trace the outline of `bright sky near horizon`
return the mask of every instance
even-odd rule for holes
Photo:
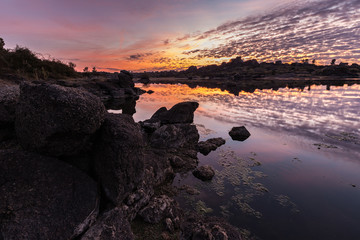
[[[329,63],[332,58],[351,63],[360,63],[360,0],[310,0],[304,1],[278,0],[110,0],[1,0],[0,16],[0,35],[6,42],[5,48],[13,48],[17,45],[25,46],[47,58],[56,58],[66,62],[74,62],[80,72],[85,66],[111,72],[125,69],[134,71],[183,69],[193,65],[205,65],[223,62],[240,55],[245,59],[255,58],[259,61],[268,61],[281,60],[285,62],[300,61],[305,58],[316,59],[318,63]]]

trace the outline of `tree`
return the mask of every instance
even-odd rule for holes
[[[1,37],[0,40],[0,50],[3,50],[5,45],[5,43],[3,39]]]
[[[88,72],[89,71],[88,67],[85,67],[83,70],[83,72]]]
[[[306,65],[309,63],[309,59],[304,59],[302,60],[303,64],[307,64]]]
[[[331,65],[335,65],[336,59],[332,59],[331,64]]]
[[[68,64],[70,68],[75,69],[76,65],[75,63],[71,62],[68,63]]]
[[[93,67],[92,72],[95,73],[97,72],[96,67]]]
[[[312,62],[313,65],[315,65],[316,61],[316,59],[313,59]]]

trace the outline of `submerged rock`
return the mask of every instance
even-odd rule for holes
[[[249,138],[251,134],[250,133],[244,126],[240,126],[242,127],[233,127],[229,133],[229,134],[233,140],[244,141],[248,138]]]
[[[130,224],[125,217],[123,213],[118,207],[107,212],[97,220],[95,224],[85,233],[81,240],[130,240],[134,239],[133,233],[132,233]]]
[[[105,119],[104,123],[100,130],[100,135],[94,151],[95,171],[104,190],[107,196],[115,205],[119,205],[142,180],[144,172],[144,155],[143,150],[144,144],[139,124],[135,123],[131,116],[123,114],[108,114]]]
[[[22,84],[20,87],[21,91],[20,100],[16,112],[16,119],[15,126],[18,139],[23,148],[40,153],[53,156],[74,155],[88,148],[92,136],[99,128],[103,122],[106,110],[100,99],[86,91],[79,89],[64,87],[56,85],[44,84]]]
[[[222,138],[211,138],[213,139],[209,139],[205,141],[203,141],[198,143],[198,148],[199,152],[206,156],[207,155],[212,151],[216,150],[217,148],[226,143],[226,141]]]
[[[212,179],[214,177],[215,173],[215,172],[212,167],[208,165],[204,165],[199,167],[193,171],[193,175],[197,178],[203,181],[208,181]]]
[[[97,216],[98,203],[97,198],[97,184],[88,176],[71,166],[54,158],[46,157],[31,153],[8,150],[0,152],[0,235],[5,239],[69,239],[77,236],[82,233]]]

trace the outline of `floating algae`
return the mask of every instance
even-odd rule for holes
[[[214,191],[218,196],[223,197],[227,193],[232,193],[232,197],[230,198],[231,204],[236,206],[245,214],[253,216],[257,218],[261,218],[261,213],[253,209],[250,204],[254,199],[255,196],[263,196],[268,190],[264,185],[254,181],[258,178],[262,178],[266,176],[263,172],[252,170],[252,167],[259,166],[262,164],[252,157],[245,159],[241,158],[233,151],[226,151],[222,150],[219,155],[218,164],[223,167],[221,170],[216,170],[214,179],[209,184],[202,184],[202,188],[209,188]],[[231,214],[226,211],[225,206],[222,206],[221,210],[223,215]],[[232,187],[232,189],[228,188],[229,183]],[[257,154],[253,153],[251,154],[254,156]]]
[[[348,142],[356,144],[359,144],[359,137],[352,133],[342,132],[339,134],[326,134],[324,135],[334,140]]]
[[[275,198],[280,205],[284,207],[288,207],[291,208],[291,212],[295,213],[299,213],[300,212],[295,203],[291,201],[289,197],[285,195],[276,195]]]
[[[205,203],[206,202],[204,202],[200,200],[196,203],[196,207],[195,208],[197,213],[198,213],[202,215],[209,214],[207,213],[212,213],[213,211],[213,209],[207,207]]]
[[[320,143],[316,143],[312,145],[317,146],[318,149],[325,148],[329,149],[330,148],[337,148],[337,146],[324,144]]]

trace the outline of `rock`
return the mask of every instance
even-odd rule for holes
[[[174,225],[171,219],[170,218],[166,218],[165,221],[166,230],[167,230],[171,233],[172,233],[176,230],[175,229]]]
[[[243,141],[250,137],[250,132],[243,126],[239,127],[233,127],[229,133],[229,134],[233,140]]]
[[[154,91],[152,90],[148,90],[147,93],[150,94],[154,93]]]
[[[92,136],[99,128],[103,122],[106,110],[100,99],[86,91],[79,89],[69,88],[55,85],[43,84],[39,85],[29,84],[22,84],[20,87],[21,92],[19,104],[16,111],[16,119],[15,126],[18,139],[22,147],[29,150],[53,156],[71,155],[75,155],[89,148],[89,144]]]
[[[139,216],[141,216],[145,222],[152,223],[158,223],[167,218],[173,219],[179,216],[178,207],[176,201],[172,199],[165,195],[161,195],[161,196],[153,198],[146,207],[145,207],[139,212]]]
[[[151,136],[150,141],[150,145],[154,148],[166,149],[171,148],[191,148],[189,149],[195,148],[197,144],[199,139],[199,135],[197,129],[195,125],[185,124],[174,124],[170,125],[164,125],[155,131]]]
[[[161,127],[161,125],[160,121],[156,121],[146,120],[142,122],[140,121],[139,123],[144,130],[148,133],[152,133],[157,130],[157,129]]]
[[[206,156],[207,155],[212,151],[216,150],[217,148],[226,143],[226,141],[222,138],[213,138],[205,141],[199,142],[198,145],[199,152]]]
[[[118,207],[114,209],[107,212],[97,220],[95,224],[85,233],[81,240],[130,240],[134,239],[133,233],[132,233],[130,224],[125,217],[123,213]]]
[[[175,105],[169,110],[165,111],[167,109],[163,107],[159,109],[151,118],[151,120],[159,120],[162,124],[166,124],[187,123],[192,123],[193,121],[194,115],[194,111],[198,108],[199,104],[196,102],[182,102]]]
[[[105,119],[104,123],[100,130],[98,142],[96,143],[94,151],[95,172],[108,198],[116,205],[120,205],[125,198],[129,195],[142,180],[144,171],[144,155],[143,150],[144,144],[139,124],[135,123],[131,116],[123,114],[108,114]]]
[[[240,234],[236,228],[230,225],[223,219],[216,218],[212,217],[207,217],[205,218],[195,214],[188,214],[185,218],[181,226],[181,230],[180,239],[183,240],[227,240],[240,240],[242,239]]]
[[[76,237],[84,231],[92,222],[96,218],[98,210],[97,184],[89,177],[75,168],[63,162],[57,160],[53,158],[41,156],[33,153],[22,152],[17,150],[0,151],[0,235],[5,239],[68,239]]]
[[[138,80],[139,83],[148,84],[150,83],[150,79],[148,78],[143,77]]]
[[[17,86],[1,86],[0,91],[0,128],[3,126],[7,126],[11,124],[15,121],[15,114],[16,106],[19,100],[20,92],[19,87]]]
[[[176,156],[171,156],[169,157],[170,163],[173,168],[179,168],[183,167],[186,163],[186,161],[184,161],[181,157],[174,155]]]
[[[2,86],[0,89],[0,142],[6,140],[10,139],[15,137],[15,128],[14,130],[15,114],[16,106],[18,102],[20,93],[19,87],[17,86]]]
[[[193,171],[193,175],[197,178],[203,181],[208,181],[212,179],[214,177],[215,173],[215,172],[212,167],[208,165],[204,165],[199,167]]]
[[[130,73],[128,74],[126,74],[129,72],[125,71],[124,70],[122,71],[118,74],[118,79],[119,79],[118,83],[121,88],[134,88],[135,86]],[[127,73],[126,73],[124,72],[128,72]]]

